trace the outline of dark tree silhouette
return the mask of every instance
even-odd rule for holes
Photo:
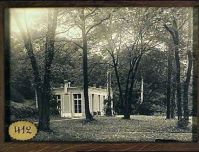
[[[58,11],[56,10],[49,10],[48,13],[48,26],[46,38],[45,47],[45,57],[44,66],[43,83],[42,81],[40,73],[38,68],[38,64],[34,53],[33,46],[30,34],[28,27],[27,26],[25,30],[17,16],[16,21],[16,22],[20,31],[29,59],[30,59],[33,72],[34,80],[34,85],[37,93],[38,99],[39,119],[39,130],[49,131],[50,130],[49,125],[49,109],[50,93],[51,89],[50,85],[51,79],[51,67],[54,56],[54,49],[55,33],[57,25],[57,21]],[[17,13],[18,12],[14,13],[17,14]]]

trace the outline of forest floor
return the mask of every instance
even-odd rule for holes
[[[35,137],[32,141],[72,141],[107,142],[153,142],[157,139],[176,140],[182,142],[189,142],[193,141],[192,124],[192,120],[186,129],[179,129],[177,126],[177,119],[171,120],[167,120],[162,116],[153,116],[133,115],[130,120],[125,120],[120,117],[95,117],[96,121],[91,122],[87,123],[81,119],[70,119],[52,120],[50,124],[50,128],[52,129],[52,132],[46,132],[40,131]]]

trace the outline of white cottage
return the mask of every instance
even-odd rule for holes
[[[56,88],[55,87],[53,91],[57,99],[58,107],[61,117],[71,117],[69,118],[78,117],[85,117],[85,106],[84,99],[83,88],[77,87],[72,87],[70,86],[70,82],[65,81],[64,87]],[[108,98],[108,89],[104,88],[96,88],[95,86],[93,87],[89,87],[88,91],[89,93],[89,105],[90,111],[92,115],[101,115],[101,116],[105,115],[105,109],[104,100]],[[112,98],[112,91],[110,91],[110,94]],[[111,103],[111,106],[113,106],[113,103]]]

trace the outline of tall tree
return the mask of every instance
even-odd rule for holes
[[[88,74],[88,54],[89,52],[88,41],[92,34],[91,33],[101,24],[105,21],[109,19],[110,15],[106,15],[102,17],[98,8],[82,8],[80,9],[69,9],[70,15],[72,17],[71,22],[75,23],[69,28],[78,28],[78,29],[81,34],[81,38],[76,38],[79,40],[69,40],[76,45],[80,48],[82,49],[83,53],[82,57],[83,67],[83,85],[84,91],[85,109],[85,114],[86,118],[88,121],[92,121],[93,119],[93,118],[90,112],[89,107],[88,87],[88,81],[89,83]],[[67,10],[66,13],[68,13]],[[67,41],[69,41],[68,38]]]
[[[43,130],[46,131],[50,130],[49,125],[49,105],[51,86],[50,88],[51,76],[51,67],[54,55],[54,49],[55,33],[57,26],[57,21],[58,11],[54,9],[55,10],[49,10],[48,13],[48,27],[46,37],[45,47],[45,51],[44,68],[43,79],[41,78],[42,76],[39,71],[38,64],[37,60],[34,53],[34,49],[29,29],[27,26],[24,28],[19,18],[19,16],[17,16],[16,21],[17,24],[21,34],[29,59],[30,59],[33,72],[34,80],[34,85],[37,92],[38,99],[39,117],[39,130]],[[18,12],[14,13],[17,14],[17,13]]]
[[[191,77],[192,65],[193,61],[192,58],[192,54],[190,50],[188,50],[187,55],[188,61],[188,65],[186,74],[186,78],[184,82],[183,89],[184,89],[183,92],[184,90],[183,94],[184,92],[183,97],[183,106],[184,114],[183,116],[186,122],[186,126],[188,124],[189,116],[188,101],[189,86]]]
[[[46,36],[45,49],[44,71],[43,81],[42,88],[42,103],[38,103],[41,105],[39,109],[39,111],[42,111],[41,117],[42,117],[39,123],[39,128],[43,129],[41,130],[49,129],[49,107],[49,103],[51,96],[51,88],[50,84],[51,80],[51,68],[54,57],[54,52],[55,48],[54,46],[55,38],[55,34],[57,26],[57,22],[58,10],[54,9],[55,10],[48,10],[48,27]],[[38,91],[37,92],[38,94]],[[43,109],[40,109],[41,108]]]
[[[85,107],[85,111],[86,119],[88,120],[92,120],[93,118],[90,112],[89,108],[89,104],[88,89],[88,60],[87,53],[88,55],[87,39],[87,32],[89,31],[86,31],[86,19],[84,9],[81,9],[80,15],[81,23],[82,21],[81,27],[82,33],[82,37],[83,45],[82,43],[83,57],[83,81],[84,85],[83,83],[84,93]]]
[[[188,31],[187,44],[186,48],[187,52],[187,57],[188,63],[183,86],[183,109],[184,113],[183,114],[185,115],[183,115],[185,122],[185,126],[187,126],[189,121],[189,110],[188,106],[189,100],[188,95],[189,97],[189,90],[190,86],[189,88],[192,73],[193,59],[191,50],[190,46],[192,45],[191,41],[192,37],[192,32],[191,28],[189,28]],[[191,26],[191,20],[189,20],[193,17],[192,16],[190,11],[188,14],[189,21],[188,19],[188,27],[192,27]]]
[[[182,117],[182,101],[181,84],[181,73],[180,64],[179,47],[179,38],[178,27],[177,22],[175,17],[173,15],[172,27],[170,27],[166,24],[164,24],[165,29],[169,32],[172,38],[172,39],[174,46],[175,61],[176,67],[176,83],[177,95],[177,99],[178,119],[179,121]]]
[[[111,16],[109,21],[106,25],[102,25],[101,28],[104,37],[107,44],[105,50],[109,53],[114,71],[117,83],[120,99],[123,106],[124,119],[130,119],[131,106],[133,99],[133,90],[137,72],[138,72],[140,62],[143,55],[145,53],[153,47],[153,45],[150,46],[151,42],[153,43],[153,38],[148,35],[146,35],[146,31],[151,28],[152,23],[151,25],[148,21],[154,17],[154,11],[155,10],[135,9],[129,9],[127,13],[120,10],[114,10]],[[127,39],[132,36],[135,38],[130,40]],[[149,14],[150,10],[153,13]],[[121,75],[122,72],[125,75]],[[134,17],[132,20],[132,15]]]

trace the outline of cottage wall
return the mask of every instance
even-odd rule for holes
[[[70,87],[68,88],[67,88],[67,92],[65,91],[66,89],[62,88],[59,88],[53,91],[55,95],[60,95],[61,97],[61,117],[85,117],[85,104],[83,90],[82,88]],[[91,114],[102,115],[104,115],[105,114],[104,109],[104,100],[107,99],[107,90],[105,89],[93,87],[92,87],[90,88],[89,89],[89,107]],[[73,95],[75,94],[81,94],[81,113],[75,113],[74,97]]]
[[[93,114],[95,111],[95,113],[100,112],[101,116],[102,115],[106,114],[104,112],[104,101],[107,97],[107,93],[106,89],[98,88],[96,88],[92,87],[94,88],[89,88],[90,102],[91,100],[90,108]]]
[[[71,110],[70,98],[69,100],[69,95],[63,95],[64,99],[63,97],[63,106],[62,104],[63,112],[66,113],[70,113],[71,112],[70,108]]]

